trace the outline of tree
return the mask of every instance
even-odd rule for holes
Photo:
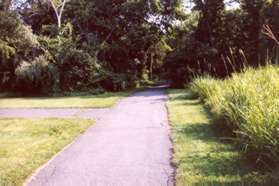
[[[250,64],[257,65],[259,64],[260,60],[259,52],[261,39],[261,32],[264,21],[263,12],[266,0],[241,0],[240,3],[243,10],[246,13],[244,17],[244,22],[242,27],[243,39],[244,43],[243,44],[243,48]]]
[[[126,1],[128,0],[116,1],[101,0],[91,1],[84,0],[82,1],[77,1],[73,0],[68,4],[65,16],[71,19],[76,31],[82,34],[82,41],[88,45],[90,50],[96,48],[92,52],[98,49],[100,45],[104,44],[104,46],[100,52],[98,52],[98,59],[101,61],[106,61],[109,68],[118,73],[126,73],[137,74],[138,77],[141,77],[145,67],[150,62],[146,62],[151,58],[147,58],[149,48],[156,43],[161,40],[168,25],[161,26],[165,19],[171,19],[171,14],[166,12],[166,8],[161,8],[167,6],[170,8],[175,5],[168,4],[164,4],[158,1],[153,0],[147,1]]]
[[[12,0],[4,0],[0,1],[0,11],[3,10],[1,11],[5,11],[9,10],[10,6],[11,6]]]
[[[56,16],[58,29],[59,31],[59,35],[63,34],[61,32],[62,22],[62,18],[64,10],[66,3],[70,0],[49,0],[54,11]]]
[[[166,35],[171,32],[173,23],[175,19],[182,15],[181,7],[178,0],[111,0],[48,0],[44,1],[40,0],[27,0],[18,6],[15,12],[19,13],[21,18],[26,24],[31,26],[33,34],[32,36],[36,36],[34,40],[39,41],[38,47],[16,47],[16,61],[20,60],[15,66],[16,71],[20,74],[21,84],[32,89],[40,89],[38,82],[41,82],[40,74],[47,72],[51,66],[52,71],[57,73],[50,73],[59,85],[60,90],[83,90],[90,87],[100,87],[111,90],[116,90],[125,87],[121,85],[123,81],[128,86],[133,86],[142,79],[142,77],[152,78],[160,73],[163,60],[167,53],[171,50],[166,41]],[[35,74],[27,74],[34,71],[37,67],[41,69]],[[29,77],[33,77],[36,79],[31,81]],[[11,38],[17,38],[14,34]],[[48,64],[46,68],[43,64]],[[23,41],[20,45],[24,45]]]

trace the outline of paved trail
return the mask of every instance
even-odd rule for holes
[[[53,159],[26,183],[30,186],[132,186],[161,186],[174,185],[173,178],[174,170],[170,163],[171,161],[171,142],[169,136],[170,133],[165,105],[166,96],[163,89],[153,89],[134,94],[133,96],[123,99],[92,127],[69,147]]]

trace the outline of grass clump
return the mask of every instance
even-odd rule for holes
[[[242,73],[233,74],[230,78],[223,80],[217,80],[208,76],[196,78],[191,84],[191,90],[200,96],[201,98],[210,109],[220,128],[226,130],[226,134],[230,134],[234,141],[238,143],[243,151],[255,162],[252,163],[259,163],[267,168],[271,168],[271,165],[279,165],[279,82],[279,68],[275,66],[267,66],[257,69],[248,68]]]
[[[232,144],[224,142],[211,126],[211,116],[190,91],[182,89],[184,90],[171,90],[168,92],[169,98],[167,105],[169,112],[169,116],[172,127],[172,135],[174,152],[173,161],[176,167],[176,185],[179,186],[240,186],[245,185],[250,186],[272,185],[272,183],[268,183],[269,179],[269,175],[254,171],[250,165],[245,163],[245,161],[238,150]]]
[[[88,119],[0,119],[0,185],[22,185],[26,178],[35,171],[38,167],[46,162],[54,155],[73,140],[77,136],[86,130],[86,129],[95,122]]]

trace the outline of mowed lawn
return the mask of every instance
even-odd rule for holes
[[[99,95],[74,96],[58,97],[41,97],[7,98],[0,98],[0,108],[101,108],[110,107],[112,106],[118,101],[122,98],[127,96],[131,94],[131,90],[126,92],[120,92],[112,93],[110,92]]]
[[[0,119],[0,185],[22,185],[27,178],[39,167],[50,159],[54,155],[62,149],[68,144],[73,141],[73,139],[85,131],[90,126],[95,122],[93,120],[83,119]]]
[[[218,137],[211,126],[210,121],[210,116],[204,108],[199,102],[199,100],[193,99],[191,92],[184,90],[169,90],[169,100],[167,104],[169,112],[170,120],[172,127],[172,135],[174,147],[174,153],[173,162],[177,168],[176,177],[177,186],[200,185],[211,186],[226,185],[266,185],[265,179],[263,175],[257,172],[251,170],[242,157],[238,150],[235,149],[231,143],[226,143],[222,142],[221,137]]]

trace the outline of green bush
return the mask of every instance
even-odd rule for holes
[[[56,91],[58,77],[57,76],[57,68],[51,63],[48,60],[44,55],[41,55],[33,60],[33,61],[29,63],[30,62],[23,61],[17,68],[15,72],[16,74],[17,80],[16,84],[17,84],[16,88],[21,92],[31,94],[50,94]]]
[[[0,38],[3,39],[7,39],[12,37],[16,35],[17,35],[18,30],[20,25],[20,21],[18,19],[16,14],[11,12],[8,12],[0,11]]]
[[[21,22],[16,14],[11,12],[6,12],[0,11],[0,83],[1,91],[13,91],[29,89],[32,90],[32,94],[35,91],[45,91],[44,88],[40,88],[36,85],[45,77],[40,77],[37,72],[38,64],[42,64],[43,56],[45,56],[45,51],[43,51],[38,41],[37,37],[33,32],[31,28],[25,25]],[[42,66],[40,66],[41,71],[42,70]],[[40,78],[36,80],[34,78]],[[24,84],[26,86],[24,89]],[[40,74],[42,72],[38,72]],[[36,89],[32,88],[36,87]]]
[[[91,76],[93,75],[94,71],[94,65],[93,58],[87,53],[85,51],[73,48],[70,48],[66,53],[66,51],[60,54],[61,56],[59,57],[60,61],[58,63],[59,72],[60,76],[60,87],[64,90],[70,91],[75,90],[81,90],[87,85],[90,83]]]
[[[89,89],[91,89],[90,84],[96,72],[96,65],[93,57],[87,52],[81,49],[78,49],[76,41],[70,38],[62,37],[57,38],[41,37],[39,39],[42,45],[48,51],[55,61],[55,65],[58,69],[59,84],[59,88],[63,91],[86,91]]]
[[[15,55],[15,49],[13,47],[9,46],[7,42],[3,41],[0,38],[0,58],[2,63],[1,64],[12,57],[13,56]]]
[[[191,90],[198,94],[201,98],[211,110],[215,118],[224,122],[223,124],[225,128],[230,130],[238,143],[242,146],[243,150],[254,157],[257,162],[274,163],[279,163],[279,97],[279,68],[275,66],[268,66],[256,70],[254,69],[247,69],[244,73],[234,74],[229,78],[225,80],[217,80],[210,77],[200,77],[194,80],[191,84]]]

